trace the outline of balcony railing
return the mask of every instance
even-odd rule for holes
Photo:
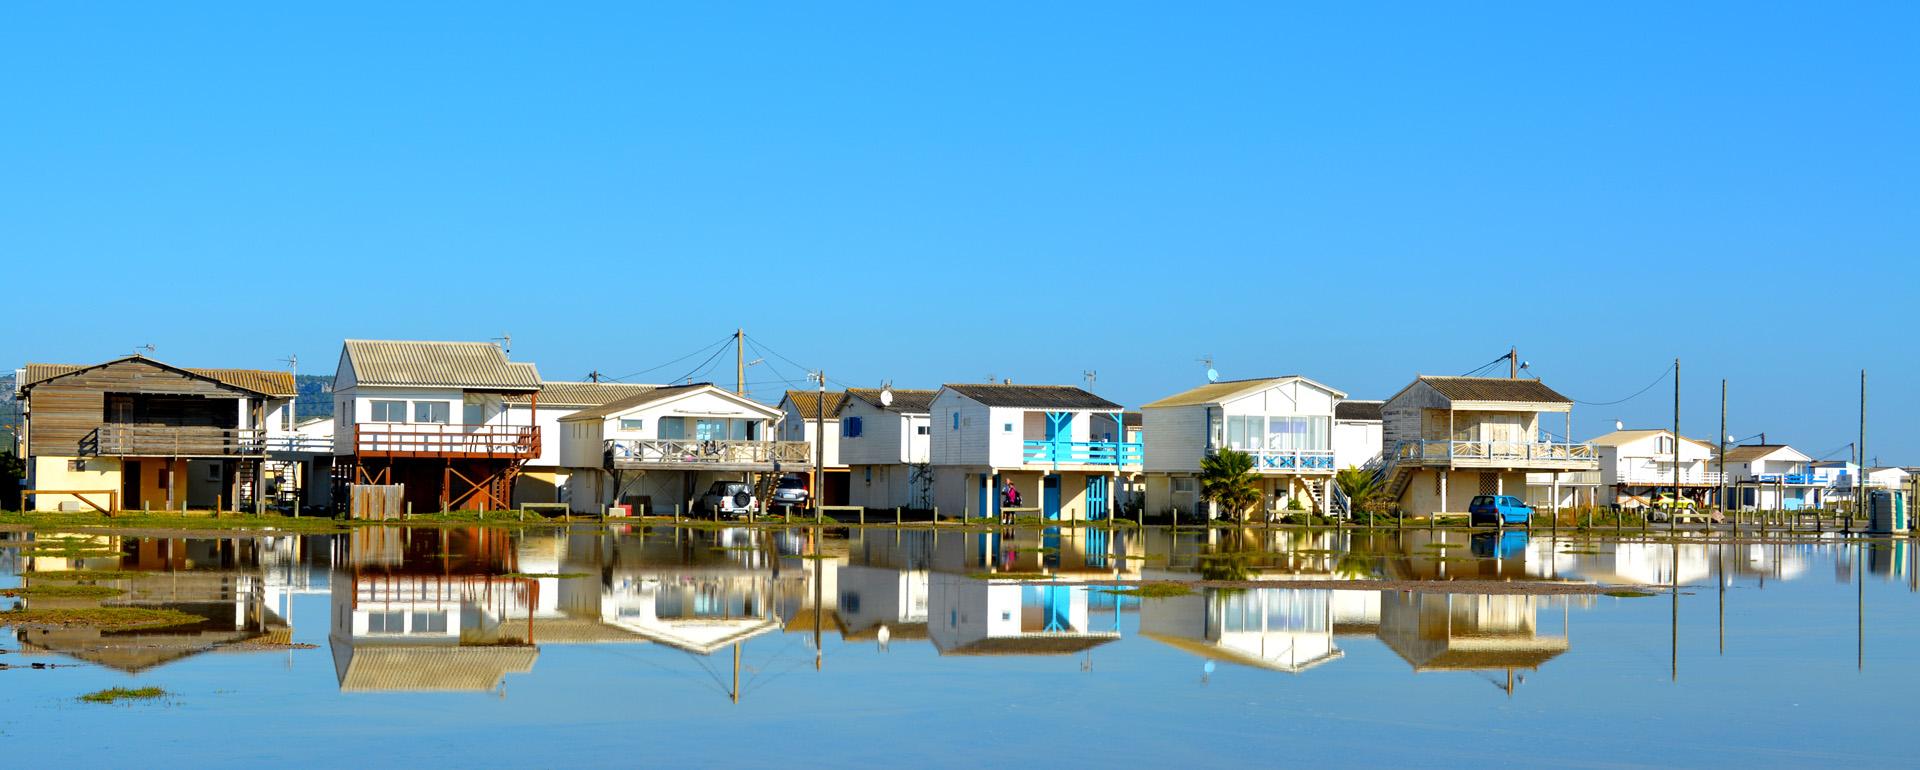
[[[698,467],[703,466],[758,466],[770,469],[774,467],[801,469],[810,468],[814,459],[812,443],[802,441],[708,440],[641,439],[614,439],[605,442],[605,452],[611,465],[654,465]]]
[[[99,427],[83,440],[81,453],[105,456],[155,457],[234,456],[257,455],[263,452],[262,431],[255,429],[236,429],[201,427],[107,424]]]
[[[1617,480],[1621,483],[1649,485],[1674,484],[1674,475],[1672,471],[1642,468],[1633,468],[1617,474]],[[1680,483],[1684,485],[1702,485],[1711,486],[1721,484],[1724,478],[1721,472],[1713,471],[1705,471],[1694,469],[1683,469],[1679,475]]]
[[[1508,441],[1415,440],[1398,442],[1393,453],[1395,463],[1426,465],[1454,465],[1484,467],[1507,466],[1523,466],[1589,468],[1597,466],[1597,455],[1592,444]]]
[[[1763,484],[1780,484],[1806,486],[1828,486],[1834,482],[1834,478],[1824,474],[1789,473],[1787,474],[1754,474],[1746,477],[1745,481]]]
[[[286,435],[270,436],[265,439],[267,452],[271,454],[331,454],[334,450],[333,439],[326,437],[288,434]]]
[[[438,457],[461,458],[530,459],[540,455],[540,429],[535,426],[466,425],[429,423],[364,423],[354,425],[356,455],[383,457]]]
[[[1023,443],[1022,460],[1028,464],[1117,466],[1140,465],[1143,461],[1143,444],[1138,442],[1097,441],[1093,442],[1070,442],[1035,440],[1028,440]]]
[[[1249,454],[1253,460],[1253,470],[1257,472],[1270,471],[1287,471],[1330,472],[1336,469],[1332,450],[1310,450],[1240,449],[1234,449]]]

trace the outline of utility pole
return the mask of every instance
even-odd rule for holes
[[[1866,442],[1867,392],[1867,372],[1862,368],[1860,378],[1860,418],[1856,457],[1856,474],[1853,480],[1855,499],[1852,518],[1859,515],[1867,497],[1863,483],[1866,469]]]
[[[1725,474],[1725,456],[1727,449],[1726,405],[1727,397],[1727,380],[1723,378],[1721,385],[1720,416],[1720,425],[1718,441],[1720,449],[1718,459],[1718,504],[1724,514],[1728,513],[1729,509],[1727,498],[1727,486]],[[1738,525],[1737,518],[1734,522],[1734,528],[1737,534]]]
[[[1517,379],[1519,364],[1517,356],[1517,346],[1510,346],[1508,357],[1510,365],[1510,379]]]
[[[603,376],[602,373],[596,369],[590,371],[587,376],[590,382],[596,383],[600,383]]]
[[[815,453],[813,494],[811,494],[815,520],[819,521],[823,515],[822,505],[824,486],[824,412],[826,400],[826,378],[823,369],[816,373],[818,381],[818,395],[816,404],[816,439],[814,443]]]
[[[736,350],[736,393],[745,396],[745,389],[744,378],[745,366],[743,349],[744,333],[743,328],[737,328],[735,336]]]
[[[1681,487],[1680,414],[1681,362],[1677,357],[1674,362],[1674,395],[1673,418],[1673,468],[1674,498],[1668,511],[1669,531],[1677,531],[1677,515],[1682,494]],[[1677,549],[1675,566],[1677,570]]]

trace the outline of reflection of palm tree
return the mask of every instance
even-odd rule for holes
[[[1247,515],[1261,500],[1258,478],[1253,472],[1253,461],[1250,454],[1230,449],[1224,449],[1201,459],[1201,497],[1219,505],[1231,515],[1244,521]]]
[[[1348,579],[1369,579],[1375,577],[1380,560],[1373,555],[1361,553],[1345,553],[1339,557],[1333,571],[1335,575]]]

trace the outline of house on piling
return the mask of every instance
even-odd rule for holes
[[[872,509],[904,509],[926,510],[933,507],[933,484],[930,458],[932,402],[938,390],[880,389],[849,389],[842,413],[840,456],[849,471],[849,504]]]
[[[846,393],[829,391],[824,393],[810,390],[787,390],[778,407],[782,415],[778,427],[778,439],[782,441],[811,443],[820,442],[816,450],[821,458],[820,479],[821,502],[827,505],[848,505],[850,479],[848,466],[841,457],[842,440],[848,436],[848,425],[843,423],[841,415],[848,401]]]
[[[1463,513],[1477,494],[1526,494],[1529,474],[1545,474],[1557,500],[1558,480],[1563,474],[1598,470],[1598,459],[1593,444],[1551,441],[1543,436],[1549,428],[1558,428],[1562,436],[1570,433],[1572,401],[1535,379],[1421,376],[1388,399],[1382,407],[1384,453],[1382,475],[1384,490],[1406,514],[1420,516],[1444,512]]]
[[[22,438],[27,468],[26,488],[47,491],[33,496],[33,510],[138,509],[215,508],[249,510],[270,500],[269,480],[285,466],[318,449],[298,442],[293,425],[295,386],[291,373],[265,370],[184,368],[136,355],[91,365],[30,364],[18,373],[17,396],[22,406]]]
[[[1276,515],[1294,507],[1328,514],[1336,508],[1332,482],[1336,469],[1332,430],[1337,405],[1347,394],[1304,377],[1288,376],[1211,383],[1143,405],[1145,487],[1147,510],[1156,514],[1172,510],[1191,515],[1201,514],[1206,505],[1199,496],[1201,460],[1225,448],[1250,454],[1262,493],[1261,514]]]
[[[1821,508],[1834,477],[1813,469],[1813,459],[1786,444],[1756,444],[1728,447],[1725,459],[1726,473],[1733,488],[1732,506],[1737,509],[1787,511]]]
[[[1343,400],[1335,404],[1332,438],[1335,465],[1337,469],[1356,468],[1366,469],[1376,467],[1380,461],[1383,450],[1383,432],[1382,409],[1385,402],[1376,400]]]
[[[774,439],[781,411],[708,383],[660,387],[590,409],[581,410],[560,419],[561,466],[568,470],[568,503],[574,512],[596,513],[613,504],[636,504],[635,512],[686,512],[715,480],[755,483],[759,500],[766,503],[773,479],[787,472],[811,472],[814,463],[813,446],[806,442]]]
[[[1049,519],[1104,519],[1113,511],[1118,491],[1127,477],[1140,473],[1143,447],[1112,434],[1095,434],[1093,414],[1105,414],[1116,420],[1123,419],[1121,406],[1077,387],[1050,385],[947,384],[931,400],[929,461],[933,469],[935,506],[948,513],[964,511],[975,517],[1002,511],[1002,488],[1011,482],[1021,495],[1022,505]]]
[[[542,436],[539,421],[541,380],[533,364],[510,362],[501,347],[490,342],[452,342],[345,340],[335,376],[335,489],[354,484],[403,484],[406,504],[418,510],[458,509],[501,510],[511,506],[514,486],[525,464],[541,456]],[[509,408],[509,399],[526,398],[526,410]]]
[[[1723,476],[1714,465],[1715,447],[1706,442],[1681,436],[1677,446],[1674,434],[1668,430],[1618,430],[1592,439],[1600,464],[1600,484],[1609,496],[1606,503],[1623,508],[1651,507],[1661,494],[1675,494],[1676,477],[1679,495],[1703,507],[1717,502]],[[1678,448],[1678,475],[1674,472]]]
[[[528,503],[564,503],[569,471],[560,465],[560,419],[584,409],[594,408],[652,391],[657,385],[598,382],[558,381],[541,381],[538,393],[507,396],[505,400],[509,413],[508,424],[537,426],[543,439],[538,453],[526,461],[514,485],[512,502],[516,507]]]

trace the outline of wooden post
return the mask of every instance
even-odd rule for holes
[[[1674,361],[1674,395],[1673,418],[1673,461],[1674,499],[1672,506],[1668,513],[1669,533],[1677,532],[1677,515],[1682,494],[1681,487],[1680,445],[1681,441],[1680,423],[1681,361],[1677,357]],[[1677,546],[1676,548],[1676,567],[1677,565]]]
[[[1726,441],[1727,437],[1726,416],[1727,380],[1723,378],[1721,385],[1720,416],[1719,436],[1717,441],[1720,449],[1717,461],[1718,467],[1717,475],[1718,477],[1716,503],[1723,513],[1728,515],[1732,522],[1733,533],[1737,537],[1739,526],[1737,514],[1731,513],[1731,507],[1727,500],[1727,481],[1725,475],[1725,455],[1727,450]]]

